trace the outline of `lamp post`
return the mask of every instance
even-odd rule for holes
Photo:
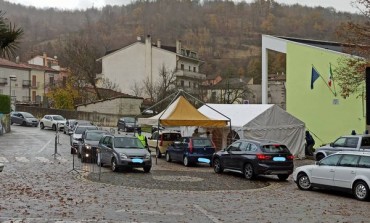
[[[11,91],[12,81],[16,81],[16,76],[14,75],[10,75],[9,78],[10,90],[10,94],[9,94],[11,101],[11,106],[13,110],[13,106],[12,93]]]

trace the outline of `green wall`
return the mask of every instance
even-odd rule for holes
[[[345,55],[322,49],[294,43],[288,43],[287,48],[287,58],[286,106],[287,111],[301,120],[306,123],[306,127],[318,137],[314,137],[316,141],[315,148],[324,143],[331,142],[341,135],[349,135],[352,130],[356,130],[357,134],[364,132],[366,127],[365,108],[365,104],[362,98],[353,95],[345,99],[340,96],[340,90],[335,81],[331,88],[334,92],[334,86],[337,93],[336,98],[326,84],[329,78],[329,63],[331,63],[333,71],[337,64],[337,59]],[[314,83],[314,89],[310,89],[312,64],[323,78],[319,77]],[[332,103],[335,98],[339,104]]]

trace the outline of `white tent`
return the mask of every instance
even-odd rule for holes
[[[240,138],[253,139],[268,139],[280,142],[286,145],[295,157],[300,158],[305,157],[305,151],[304,147],[305,141],[305,124],[301,121],[278,106],[271,104],[207,104],[208,106],[204,105],[198,109],[199,111],[208,117],[215,119],[222,118],[220,114],[208,107],[211,107],[220,112],[231,119],[231,128],[238,134]],[[224,137],[223,141],[226,142],[228,129],[226,127],[223,136]]]

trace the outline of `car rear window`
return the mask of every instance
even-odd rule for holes
[[[289,153],[289,152],[288,148],[284,145],[278,144],[275,144],[271,145],[263,145],[262,147],[262,151],[268,153]]]
[[[211,140],[207,139],[194,139],[193,142],[194,147],[211,147],[213,146]]]
[[[86,139],[88,140],[95,141],[99,141],[101,137],[105,134],[108,134],[105,132],[90,132],[86,133]]]
[[[82,134],[84,131],[88,129],[93,130],[97,130],[97,127],[93,126],[89,127],[77,127],[75,131],[75,134]]]
[[[116,148],[135,148],[135,149],[139,148],[144,149],[144,147],[140,140],[136,138],[120,137],[116,137],[114,140],[115,149]]]
[[[181,134],[179,133],[164,133],[162,134],[163,138],[163,141],[176,141],[180,139],[181,138]]]

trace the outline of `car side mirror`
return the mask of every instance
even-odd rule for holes
[[[334,147],[334,143],[330,143],[330,145],[329,143],[330,147]]]
[[[315,165],[320,165],[320,162],[319,161],[315,161]]]

